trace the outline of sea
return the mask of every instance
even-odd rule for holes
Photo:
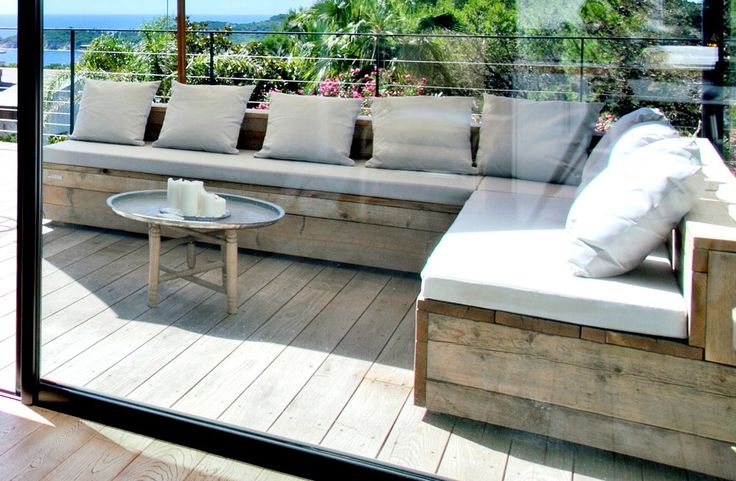
[[[45,15],[44,20],[44,28],[50,29],[69,28],[110,30],[121,29],[137,29],[143,24],[160,17],[154,16],[132,15]],[[199,22],[206,21],[224,21],[232,23],[248,23],[269,19],[269,15],[189,15],[190,20]],[[17,34],[17,17],[10,15],[0,15],[0,38],[6,38]],[[59,64],[66,65],[70,63],[70,51],[45,50],[44,55],[44,65]],[[2,49],[0,55],[0,64],[17,64],[17,49]],[[77,52],[77,59],[81,53]]]

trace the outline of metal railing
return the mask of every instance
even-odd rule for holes
[[[540,99],[558,99],[602,102],[609,105],[637,105],[643,103],[666,107],[680,129],[694,130],[703,93],[702,73],[712,68],[710,63],[687,57],[673,60],[672,49],[698,47],[700,38],[629,38],[615,37],[436,34],[316,33],[211,30],[189,32],[200,41],[200,51],[188,54],[187,78],[190,83],[251,83],[257,86],[250,107],[263,107],[269,90],[315,93],[330,82],[328,95],[398,95],[410,93],[480,96],[483,92]],[[174,51],[147,52],[138,50],[94,50],[97,58],[122,59],[128,56],[142,57],[159,68],[146,71],[111,72],[78,65],[78,55],[90,55],[89,48],[78,48],[77,36],[80,32],[134,36],[156,35],[175,36],[174,30],[129,30],[54,29],[49,31],[69,33],[69,60],[46,93],[47,136],[72,131],[79,93],[79,79],[86,77],[106,77],[169,80],[175,78],[176,55]],[[270,35],[288,39],[302,37],[302,45],[320,44],[319,40],[356,46],[354,55],[339,57],[329,54],[329,49],[305,48],[298,52],[271,53],[244,46],[228,51],[219,51],[215,43],[221,34],[250,41],[261,40]],[[158,100],[167,100],[165,88]]]

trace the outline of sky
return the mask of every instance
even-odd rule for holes
[[[167,0],[44,0],[44,14],[113,14],[162,15],[166,14],[167,6]],[[291,8],[296,8],[313,4],[315,0],[187,0],[187,13],[195,15],[203,14],[222,15],[270,15],[287,12]],[[0,0],[0,15],[14,15],[17,11],[17,0]],[[176,0],[168,0],[170,13],[176,10]]]

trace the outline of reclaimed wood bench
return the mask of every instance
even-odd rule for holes
[[[734,325],[736,302],[736,182],[708,141],[701,141],[708,187],[700,202],[682,221],[673,236],[671,256],[689,312],[686,338],[678,339],[638,334],[458,303],[420,297],[416,309],[415,403],[428,409],[558,438],[730,479],[736,479],[736,349]],[[638,319],[627,319],[628,323],[645,322],[645,313]]]

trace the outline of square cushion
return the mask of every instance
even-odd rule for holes
[[[135,145],[143,145],[145,129],[155,94],[158,89],[160,82],[121,82],[86,79],[83,94],[73,132],[69,138],[76,140]]]
[[[349,157],[356,120],[361,108],[361,101],[357,99],[296,95],[272,93],[266,133],[262,148],[255,156],[262,158],[272,158],[344,165],[353,165],[354,161]]]
[[[373,126],[373,155],[366,165],[377,168],[476,174],[478,169],[473,168],[470,132],[473,99],[468,97],[446,97],[418,96],[416,97],[390,97],[374,99],[372,104]]]
[[[621,275],[635,268],[658,246],[662,244],[673,228],[695,203],[704,189],[704,184],[698,146],[693,138],[671,138],[657,141],[635,150],[611,164],[588,184],[574,202],[568,214],[566,229],[571,237],[569,263],[575,275],[587,277],[604,277]]]
[[[637,148],[652,142],[666,138],[677,137],[678,133],[670,124],[664,115],[658,109],[642,108],[621,117],[603,136],[590,154],[583,168],[581,182],[577,193],[582,191],[591,181],[607,167],[612,158],[624,156]]]
[[[152,146],[157,147],[215,152],[233,154],[238,153],[237,143],[248,101],[255,86],[190,85],[182,84],[174,81],[162,128],[158,139]]]
[[[582,169],[587,157],[587,150],[594,131],[594,126],[602,104],[558,101],[536,101],[501,97],[485,94],[482,121],[479,138],[479,146],[476,161],[481,174],[553,183],[576,185],[580,183]]]

